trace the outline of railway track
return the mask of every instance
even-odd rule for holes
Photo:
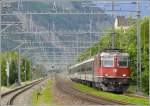
[[[17,97],[21,94],[28,90],[34,86],[38,84],[44,80],[46,79],[41,79],[36,81],[35,81],[29,84],[19,87],[15,89],[2,94],[1,96],[2,98],[2,106],[5,105],[13,105],[15,101],[16,97]]]
[[[77,89],[73,88],[71,82],[66,81],[61,78],[58,78],[57,76],[56,81],[56,86],[61,90],[64,92],[68,93],[68,94],[76,96],[76,97],[81,99],[84,100],[89,101],[94,104],[101,105],[132,105],[134,104],[129,104],[124,102],[112,100],[105,98],[92,95],[81,91]]]
[[[139,98],[148,99],[148,97],[142,95],[138,95],[134,93],[124,92],[126,93],[123,93],[124,96],[133,97]]]

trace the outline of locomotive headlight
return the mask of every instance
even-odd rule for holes
[[[105,74],[105,76],[108,76],[108,74]]]
[[[125,74],[121,75],[124,77],[127,75]]]

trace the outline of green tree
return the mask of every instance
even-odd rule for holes
[[[9,63],[9,70],[10,68],[9,73],[9,81],[10,85],[15,83],[18,79],[18,53],[16,52],[2,52],[0,55],[1,71],[2,76],[2,80],[1,83],[2,81],[2,86],[6,86],[7,82],[6,71],[5,71],[6,69],[6,65],[8,61]],[[29,80],[30,78],[30,71],[29,73],[30,69],[29,71],[30,67],[29,60],[28,61],[27,57],[23,57],[22,60],[23,61],[21,65],[21,80],[24,81],[25,79],[24,75],[25,76],[24,70],[25,64],[26,61],[26,71],[27,69],[26,75],[27,73],[26,77],[27,76],[26,80]]]

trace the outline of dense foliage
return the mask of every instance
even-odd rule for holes
[[[0,54],[1,70],[1,78],[2,76],[1,80],[2,86],[6,86],[7,84],[7,74],[6,70],[7,66],[7,63],[9,63],[9,85],[11,85],[18,82],[18,53],[16,52],[3,52]],[[45,68],[41,65],[36,65],[35,67],[29,68],[31,67],[30,64],[31,66],[30,62],[27,57],[23,56],[25,57],[21,56],[21,61],[20,59],[21,63],[20,67],[21,71],[21,81],[23,82],[25,81],[37,79],[42,77],[45,76],[45,72],[44,74]]]
[[[115,46],[122,49],[130,54],[130,66],[132,71],[132,75],[131,75],[133,82],[136,82],[136,56],[137,52],[136,46],[137,48],[136,39],[136,26],[134,23],[134,25],[129,28],[130,29],[124,30],[122,29],[114,31],[116,32],[115,38],[116,36],[115,42]],[[149,26],[149,21],[147,17],[145,17],[145,18],[141,20],[141,37],[142,49],[141,47],[142,53],[142,87],[144,92],[148,93],[148,76],[149,78],[148,71],[148,44]],[[81,61],[82,61],[95,55],[101,51],[105,48],[110,48],[111,46],[111,35],[104,35],[104,36],[100,38],[100,40],[89,48],[79,56],[78,60]]]
[[[2,86],[6,86],[7,84],[7,73],[6,75],[7,61],[9,64],[9,83],[10,85],[13,84],[18,81],[18,54],[15,52],[3,52],[0,54],[1,70],[1,75],[2,73],[1,77],[2,75],[1,83],[2,81]],[[29,80],[30,78],[30,64],[28,60],[26,60],[28,59],[24,57],[22,58],[21,59],[21,81]],[[25,71],[25,63],[26,65],[26,74]],[[25,77],[26,75],[26,79]]]

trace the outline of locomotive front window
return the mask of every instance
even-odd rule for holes
[[[119,57],[118,62],[118,66],[124,67],[128,67],[128,57]]]
[[[101,65],[104,67],[113,67],[114,60],[113,57],[102,57],[101,60]]]

